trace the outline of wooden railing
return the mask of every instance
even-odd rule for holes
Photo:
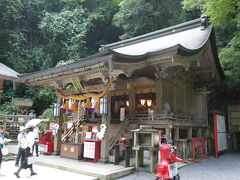
[[[207,121],[206,121],[203,119],[194,119],[193,117],[189,116],[170,114],[137,114],[136,119],[138,121],[147,121],[151,122],[151,120],[154,124],[154,120],[156,123],[156,121],[164,123],[184,124],[201,125],[207,125]]]
[[[125,118],[124,121],[122,121],[118,127],[116,135],[111,138],[109,142],[109,152],[111,151],[116,143],[118,138],[120,138],[123,133],[129,124],[129,122],[128,118]]]
[[[35,118],[35,115],[31,116],[32,115],[12,115],[0,114],[0,125],[3,125],[6,132],[8,132],[9,136],[10,139],[15,140],[17,139],[17,135],[19,134],[19,128],[20,126],[24,126],[29,120]]]
[[[8,123],[14,122],[25,123],[29,121],[31,119],[35,118],[35,115],[12,115],[0,114],[0,122],[10,122]]]

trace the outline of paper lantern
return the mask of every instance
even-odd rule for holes
[[[84,105],[84,108],[91,108],[92,106],[90,100],[91,99],[87,99],[87,100]]]
[[[69,109],[69,105],[67,104],[69,104],[68,101],[66,101],[63,106],[63,109]]]
[[[72,104],[72,107],[71,105],[70,110],[75,111],[79,110],[78,109],[76,101],[75,100]]]
[[[100,109],[100,104],[99,100],[97,100],[94,106],[95,109]]]
[[[142,106],[145,104],[145,99],[140,99],[140,102]]]
[[[152,104],[152,100],[146,100],[147,101],[147,105],[149,108]]]

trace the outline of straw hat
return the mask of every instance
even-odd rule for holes
[[[24,126],[20,126],[19,132],[20,131],[22,131],[26,129]]]

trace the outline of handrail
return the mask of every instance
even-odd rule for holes
[[[118,130],[115,136],[110,139],[109,144],[109,152],[112,150],[117,140],[121,135],[124,130],[125,130],[129,123],[128,118],[127,116],[124,120],[124,121],[121,122],[119,126]]]
[[[78,120],[74,122],[72,126],[63,134],[61,139],[62,139],[63,142],[66,142],[69,138],[76,130],[76,128],[80,126],[85,122],[87,121],[87,117],[88,116],[85,115],[81,116]]]

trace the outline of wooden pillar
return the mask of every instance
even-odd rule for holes
[[[157,165],[158,161],[158,151],[157,151],[153,148],[151,148],[149,152],[150,154],[150,172],[152,173],[156,172]]]
[[[178,141],[179,137],[179,126],[176,126],[174,132],[174,139],[176,140],[177,139]]]
[[[134,119],[135,118],[135,114],[136,100],[136,92],[135,87],[133,83],[133,80],[131,79],[128,84],[129,84],[128,91],[129,89],[129,115],[130,119]]]
[[[62,134],[63,122],[63,109],[61,109],[60,112],[60,116],[56,117],[56,122],[59,124],[59,128],[57,133],[55,137],[54,138],[54,154],[58,155],[60,152],[61,138]],[[61,104],[62,100],[61,98],[58,98],[57,103]]]
[[[157,113],[161,113],[161,112],[163,108],[163,102],[164,104],[163,100],[164,102],[163,97],[163,92],[164,94],[163,89],[163,80],[164,79],[160,78],[156,80],[156,111]]]
[[[165,132],[166,136],[169,136],[172,140],[172,125],[170,124],[167,126],[166,126],[165,130],[166,134]]]
[[[192,137],[192,127],[188,128],[188,138],[191,139]]]
[[[176,101],[177,97],[177,88],[175,82],[175,80],[173,80],[173,86],[174,94],[173,92],[174,96],[174,110],[173,110],[176,114],[177,110],[177,99]]]
[[[201,129],[203,128],[199,128],[197,132],[197,135],[198,137],[202,137],[202,134]]]
[[[187,88],[185,83],[186,83],[184,80],[184,86],[183,84],[184,92],[184,97],[183,101],[184,105],[184,113],[187,113],[187,101],[186,103],[187,99],[186,97],[187,95]]]
[[[105,133],[104,137],[101,141],[101,146],[100,161],[105,162],[107,162],[109,159],[109,146],[110,130],[110,124],[109,120],[111,117],[110,118],[111,110],[111,92],[109,92],[107,96],[108,102],[108,115],[106,116],[102,116],[102,124],[105,124],[107,128],[106,132]]]
[[[144,162],[144,157],[143,157],[144,155],[144,151],[142,146],[137,146],[139,147],[133,147],[133,150],[135,150],[135,170],[138,171],[139,167],[139,166],[143,166]]]
[[[236,133],[234,133],[233,136],[232,140],[233,138],[233,150],[237,150],[237,141],[238,141]]]

